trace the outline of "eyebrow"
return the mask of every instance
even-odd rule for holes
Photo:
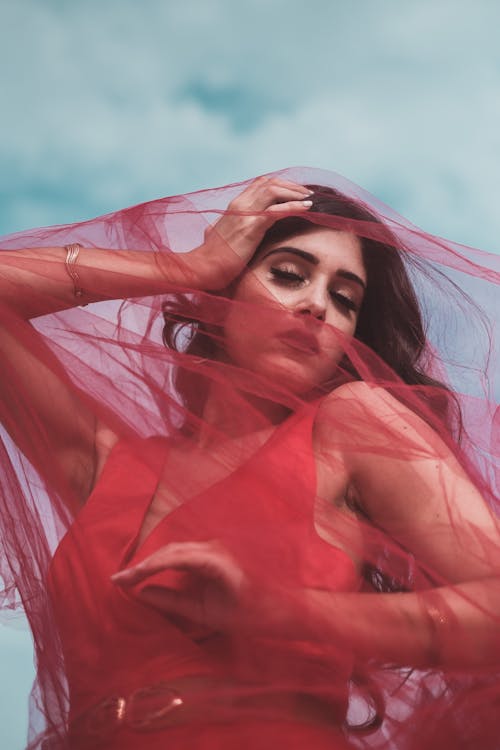
[[[289,246],[284,246],[272,250],[265,254],[262,259],[266,258],[274,254],[285,252],[295,255],[305,260],[313,265],[319,265],[319,259],[314,255],[304,250]],[[341,268],[336,271],[336,275],[347,280],[352,281],[360,286],[364,290],[366,290],[366,283],[355,273],[346,269]]]

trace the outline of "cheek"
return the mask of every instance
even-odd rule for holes
[[[223,327],[223,336],[226,355],[236,364],[247,366],[254,364],[256,359],[268,349],[274,332],[279,326],[279,313],[268,306],[250,304],[236,303],[230,308]]]
[[[266,345],[275,330],[283,324],[284,310],[280,300],[274,295],[266,284],[252,272],[248,272],[239,283],[235,290],[226,315],[223,331],[227,354],[232,358],[246,352],[262,350],[266,349]]]
[[[277,298],[271,289],[266,278],[260,271],[247,271],[241,279],[236,287],[232,298],[235,303],[246,303],[250,305],[255,304],[257,305],[276,302]]]
[[[257,316],[251,314],[252,305],[245,304],[244,302],[233,300],[228,309],[223,326],[223,343],[225,354],[229,360],[235,364],[243,365],[247,365],[248,357],[255,353],[255,349],[259,327],[255,323]]]
[[[354,336],[356,326],[356,322],[344,318],[326,326],[322,333],[320,342],[321,346],[321,355],[319,358],[318,366],[324,371],[330,370],[331,374],[347,352],[349,352]]]
[[[354,337],[357,325],[357,318],[345,315],[334,307],[327,316],[326,321],[327,324],[325,334],[325,339],[337,349],[340,345],[344,345]]]

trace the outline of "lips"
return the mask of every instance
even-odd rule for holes
[[[282,333],[277,336],[278,340],[299,351],[309,354],[318,354],[320,350],[319,344],[317,338],[313,335],[301,329],[291,329]]]

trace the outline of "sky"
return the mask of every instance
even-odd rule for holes
[[[41,226],[81,220],[153,198],[225,184],[289,166],[304,165],[331,169],[352,179],[428,231],[493,252],[500,250],[499,171],[500,135],[500,3],[492,0],[261,0],[14,0],[0,0],[0,234]],[[32,676],[32,658],[27,630],[0,629],[0,661],[10,676],[8,685],[0,683],[0,746],[6,750],[21,750],[24,741],[27,697]]]

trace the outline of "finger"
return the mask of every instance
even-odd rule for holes
[[[302,213],[306,212],[312,207],[312,200],[293,200],[280,203],[276,203],[270,206],[266,209],[266,213],[272,213],[289,214]]]
[[[253,196],[251,201],[248,195],[244,201],[241,195],[228,206],[226,214],[253,215],[257,214],[275,204],[281,204],[296,201],[310,201],[305,205],[309,208],[312,204],[308,193],[301,192],[294,189],[274,185],[266,188]]]
[[[279,178],[274,178],[273,182],[278,185],[282,187],[287,188],[298,191],[307,195],[312,194],[312,191],[307,187],[296,182],[283,179]]]
[[[310,193],[306,191],[280,185],[271,185],[267,190],[269,195],[274,199],[282,200],[302,200],[310,198]]]
[[[166,560],[160,563],[137,566],[118,573],[112,576],[111,580],[116,584],[125,587],[131,587],[140,583],[150,577],[166,570],[173,570],[188,571],[205,579],[211,579],[229,592],[236,593],[241,589],[245,581],[245,577],[239,567],[226,561],[214,560],[205,559],[184,561],[174,560]]]
[[[311,190],[307,187],[298,182],[271,175],[266,176],[264,175],[252,181],[248,187],[257,187],[259,190],[262,186],[275,184],[287,188],[296,189],[303,192],[311,193]]]
[[[195,544],[177,544],[167,545],[151,555],[139,564],[115,574],[111,577],[114,583],[125,586],[131,586],[142,581],[148,577],[167,569],[187,570],[208,578],[216,579],[231,589],[241,586],[243,582],[243,574],[238,565],[227,554],[206,544],[199,545]]]
[[[138,564],[117,572],[110,577],[112,581],[121,585],[132,585],[139,582],[145,578],[168,568],[180,568],[184,567],[183,563],[178,551],[170,552],[164,547],[146,558],[142,562]]]
[[[140,582],[146,578],[167,569],[186,570],[192,569],[198,567],[199,562],[191,558],[187,560],[182,557],[177,551],[173,553],[156,553],[139,564],[116,573],[111,576],[112,581],[120,585],[133,585]]]
[[[150,575],[167,567],[173,567],[181,569],[212,567],[214,571],[238,568],[230,555],[214,541],[209,542],[190,542],[172,543],[165,545],[147,557],[137,565],[131,567],[115,575],[115,578],[137,575]]]
[[[273,178],[260,177],[255,180],[228,205],[238,207],[246,205],[255,205],[255,201],[261,201],[267,195],[274,196],[288,190],[288,199],[295,198],[302,199],[312,195],[312,191],[304,186],[290,181]]]

